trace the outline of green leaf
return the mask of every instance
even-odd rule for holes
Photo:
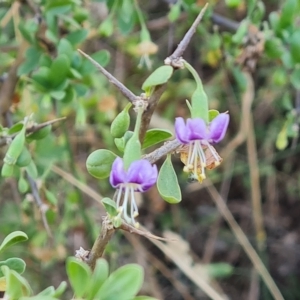
[[[10,270],[7,266],[2,266],[1,269],[5,276],[6,282],[6,289],[5,294],[8,299],[19,299],[23,296],[29,296],[32,292],[30,287],[27,281],[20,275],[15,271],[14,270]]]
[[[18,158],[16,162],[16,165],[20,167],[25,167],[29,165],[31,161],[32,160],[31,155],[29,151],[26,146],[24,146],[21,153]]]
[[[76,296],[76,297],[80,298],[84,295],[88,288],[89,283],[91,276],[91,271],[87,264],[76,259],[70,256],[67,260],[66,268],[69,280],[74,292]]]
[[[84,29],[79,29],[67,35],[66,39],[73,45],[75,46],[75,45],[79,44],[85,40],[88,34],[88,30]]]
[[[294,22],[294,16],[297,11],[297,7],[298,3],[296,2],[299,0],[289,0],[285,1],[283,6],[281,10],[280,21],[280,25],[281,29],[283,29],[287,27]]]
[[[14,165],[9,164],[5,163],[4,163],[1,170],[1,176],[4,177],[12,177],[17,167]]]
[[[23,194],[27,192],[29,189],[29,185],[28,183],[23,176],[23,174],[20,174],[20,176],[18,182],[18,188],[19,192]]]
[[[1,269],[2,266],[6,266],[9,267],[10,270],[13,270],[20,274],[21,274],[25,271],[26,265],[26,264],[22,259],[18,258],[10,258],[4,261],[0,261],[0,277],[3,277],[4,275],[4,274]]]
[[[9,134],[7,135],[12,135],[16,133],[21,131],[24,125],[24,124],[20,122],[21,123],[17,123],[13,125],[13,126],[9,128],[7,133]]]
[[[50,68],[50,70],[49,79],[53,88],[55,88],[60,85],[63,81],[67,79],[67,77],[70,67],[70,62],[68,58],[65,54],[61,54],[54,60]]]
[[[48,125],[32,133],[27,136],[26,135],[26,140],[29,141],[36,140],[40,140],[46,137],[50,133],[52,129],[52,125]]]
[[[37,296],[53,296],[55,292],[55,288],[52,286],[50,286],[48,287],[39,293]]]
[[[276,148],[279,150],[283,150],[287,147],[288,143],[287,132],[287,126],[285,125],[279,133],[276,140]]]
[[[123,136],[125,134],[129,127],[130,123],[130,116],[128,112],[128,111],[132,105],[131,103],[128,103],[126,107],[119,113],[113,121],[110,128],[111,135],[115,138],[119,138]]]
[[[295,31],[290,38],[290,50],[292,58],[295,63],[299,63],[300,61],[300,42],[299,44],[300,38],[300,30],[296,31]]]
[[[56,299],[58,298],[47,295],[37,295],[33,297],[22,297],[18,300],[58,300]]]
[[[292,72],[290,79],[292,84],[294,87],[294,88],[299,90],[300,88],[300,69],[294,69]]]
[[[232,37],[232,41],[237,44],[241,44],[245,35],[246,35],[248,31],[249,21],[245,19],[241,22],[239,27],[235,34]]]
[[[157,68],[145,81],[142,86],[142,89],[147,92],[153,87],[158,86],[156,85],[161,85],[165,83],[169,80],[172,75],[173,71],[173,68],[170,66],[162,66],[158,68]]]
[[[97,178],[102,179],[109,177],[112,165],[117,156],[112,152],[108,150],[104,149],[98,149],[90,154],[87,159],[86,164],[87,169],[89,173],[93,176]]]
[[[156,144],[164,141],[172,137],[172,133],[170,131],[162,129],[151,129],[147,131],[143,142],[142,149],[145,149]]]
[[[205,268],[211,278],[221,278],[228,277],[232,275],[234,269],[230,264],[226,263],[214,263],[207,265]]]
[[[71,44],[68,40],[63,38],[64,39],[61,39],[57,47],[58,55],[59,56],[63,54],[64,54],[71,59],[73,56],[74,52],[73,48]]]
[[[37,179],[38,175],[38,173],[36,165],[34,161],[32,159],[30,163],[27,167],[26,165],[26,170],[30,176],[34,179]]]
[[[19,133],[15,136],[13,140],[10,144],[8,149],[3,160],[6,163],[10,165],[14,165],[22,152],[25,144],[25,135],[26,127],[24,124],[23,126]]]
[[[121,9],[118,9],[117,14],[118,26],[122,35],[128,35],[132,30],[134,26],[136,20],[133,14],[134,14],[135,10],[133,6],[133,2],[130,0],[123,0],[121,5]]]
[[[96,295],[103,284],[108,277],[109,275],[109,268],[108,264],[106,260],[102,258],[101,258],[96,261],[96,265],[90,282],[90,285],[87,299],[90,300],[94,300]]]
[[[271,37],[271,38],[265,41],[265,52],[269,58],[275,59],[280,58],[284,51],[283,45],[281,39],[275,37]]]
[[[174,22],[179,18],[180,14],[180,2],[176,2],[178,3],[171,5],[171,6],[170,10],[168,14],[168,18],[170,22]]]
[[[236,8],[241,5],[243,1],[241,0],[225,0],[226,5],[231,8]]]
[[[210,122],[216,117],[219,115],[219,111],[212,109],[213,110],[209,110],[209,122]]]
[[[111,15],[110,15],[101,23],[98,29],[98,33],[102,36],[107,37],[111,36],[113,32],[113,21]]]
[[[135,297],[131,300],[157,300],[159,299],[147,296],[138,296],[136,297]]]
[[[101,201],[104,206],[107,213],[111,216],[116,216],[118,214],[116,205],[115,201],[114,201],[111,199],[107,197],[106,197],[101,200]]]
[[[31,47],[27,49],[25,56],[26,59],[24,61],[19,67],[17,72],[18,76],[20,76],[24,74],[27,74],[35,69],[39,64],[39,59],[41,55],[41,54],[40,50],[39,50],[34,47]]]
[[[121,138],[115,138],[114,140],[115,144],[119,151],[124,152],[126,144],[131,137],[132,137],[133,133],[132,131],[127,131],[123,137]]]
[[[58,297],[59,297],[64,293],[67,288],[67,283],[66,281],[62,281],[55,291],[55,292],[53,296]]]
[[[96,296],[95,299],[108,300],[114,300],[118,299],[121,294],[123,299],[130,299],[134,297],[141,287],[143,282],[143,270],[141,266],[134,264],[129,264],[120,268],[111,274],[101,287]]]
[[[76,97],[76,93],[73,87],[73,86],[70,85],[65,91],[66,93],[65,92],[65,97],[62,99],[60,100],[64,103],[68,103],[72,102],[75,98]]]
[[[165,161],[160,169],[157,181],[157,187],[160,194],[163,199],[168,202],[172,204],[178,203],[182,200],[181,191],[178,182],[177,176],[172,164],[171,159],[171,155],[168,155]]]
[[[11,233],[10,233],[3,241],[0,246],[0,251],[1,253],[4,249],[9,247],[17,243],[26,241],[27,239],[28,241],[28,237],[24,232],[20,231],[15,231]]]

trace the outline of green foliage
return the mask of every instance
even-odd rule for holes
[[[144,300],[154,298],[136,295],[142,280],[142,271],[139,267],[130,265],[109,274],[106,260],[98,260],[92,273],[85,264],[72,258],[67,260],[67,271],[72,288],[64,280],[56,290],[52,285],[34,296],[26,280],[20,275],[25,269],[25,261],[31,263],[24,276],[32,281],[32,290],[36,291],[55,278],[78,236],[90,247],[98,234],[100,217],[98,210],[76,185],[76,179],[105,195],[102,203],[112,225],[117,228],[123,223],[107,180],[91,182],[90,174],[98,179],[108,178],[118,149],[127,168],[133,160],[142,158],[143,151],[173,137],[170,131],[158,128],[148,130],[143,141],[139,141],[138,128],[130,132],[134,119],[128,114],[129,104],[120,113],[119,108],[125,106],[118,90],[111,88],[110,84],[91,62],[81,56],[76,49],[83,49],[97,62],[119,78],[124,78],[124,84],[137,94],[142,88],[148,98],[158,86],[168,83],[168,87],[158,105],[158,115],[172,124],[177,115],[189,117],[185,110],[185,98],[192,117],[201,117],[209,124],[221,112],[229,110],[231,131],[228,140],[236,134],[239,129],[243,93],[249,88],[242,59],[245,54],[254,53],[254,57],[248,57],[244,62],[258,61],[255,70],[251,73],[255,84],[255,97],[251,112],[254,121],[255,137],[258,150],[259,170],[264,203],[273,203],[269,191],[275,185],[278,209],[283,202],[292,207],[299,197],[297,161],[292,155],[298,152],[299,124],[298,92],[300,88],[299,1],[289,0],[280,2],[228,0],[224,2],[227,7],[221,13],[232,19],[237,15],[235,26],[239,25],[238,29],[213,24],[215,9],[220,12],[217,2],[211,3],[189,47],[183,56],[190,64],[186,66],[192,75],[190,79],[184,70],[175,70],[169,66],[158,67],[188,29],[198,13],[201,1],[183,0],[169,6],[145,1],[112,1],[49,0],[33,2],[33,8],[25,1],[6,1],[0,8],[0,90],[15,67],[19,78],[12,95],[7,94],[13,100],[8,109],[0,114],[5,117],[0,128],[0,140],[4,158],[1,168],[1,177],[14,177],[8,180],[1,179],[0,235],[5,237],[10,230],[24,229],[31,238],[26,245],[13,248],[14,256],[25,258],[7,257],[11,245],[28,239],[26,234],[15,233],[7,236],[1,245],[0,284],[7,281],[7,294],[13,299],[70,299],[73,293],[85,299],[114,299],[116,290],[129,299]],[[245,195],[251,194],[245,151],[246,147],[240,147],[230,170],[226,167],[211,171],[210,179],[217,184],[231,176],[234,193],[243,190]],[[167,157],[159,171],[157,186],[162,198],[171,203],[179,203],[182,198],[179,185],[186,184],[186,179],[175,173],[180,162]],[[203,204],[200,196],[200,202],[192,201],[178,205],[178,214],[186,217],[181,232],[188,233],[199,210],[193,206]],[[106,253],[114,268],[128,252],[124,240],[116,238],[107,248]],[[224,263],[207,265],[207,271],[211,277],[226,279],[235,273],[231,265]],[[170,213],[168,204],[150,225],[162,224],[156,231],[175,225],[174,212]],[[31,131],[35,126],[65,115],[68,120]],[[145,198],[150,200],[140,217],[149,219],[153,196],[150,192]],[[161,18],[173,23],[174,42],[168,38],[169,24],[155,23]],[[154,70],[151,74],[137,64],[140,58],[149,68],[153,62]],[[44,226],[46,222],[53,237],[50,248]],[[283,282],[287,296],[293,293],[290,283]],[[37,192],[29,185],[28,175],[37,183]],[[256,48],[256,38],[263,40],[261,49]],[[35,193],[39,193],[42,203],[38,208]],[[253,24],[260,32],[259,37],[253,34]],[[297,223],[289,215],[288,224]],[[86,161],[87,173],[83,161],[91,153]],[[149,59],[159,49],[158,55]],[[37,277],[36,264],[40,266]],[[284,298],[296,299],[298,295]],[[182,196],[190,193],[187,188]],[[62,277],[68,279],[63,270]]]
[[[169,80],[173,73],[173,68],[170,66],[162,66],[158,68],[145,80],[145,81],[142,86],[142,89],[146,92],[147,96],[150,96],[155,86],[161,85],[165,83]]]
[[[90,174],[95,177],[101,179],[109,177],[110,172],[112,164],[116,158],[117,156],[112,152],[108,150],[104,149],[98,149],[90,154],[87,159],[86,164],[87,169]]]
[[[27,239],[28,241],[28,237],[24,232],[20,231],[17,231],[10,233],[2,242],[0,246],[0,252],[4,251],[7,248],[17,243],[26,241]]]
[[[120,138],[125,134],[129,127],[130,123],[130,117],[128,111],[132,105],[130,102],[117,116],[112,123],[111,126],[110,130],[113,137],[116,138]]]
[[[139,265],[133,264],[129,264],[122,267],[110,274],[110,275],[101,286],[96,296],[100,297],[104,300],[111,300],[115,299],[116,295],[121,295],[125,299],[130,299],[134,297],[141,287],[143,280],[143,269]]]
[[[181,191],[178,182],[177,176],[172,164],[170,155],[168,155],[159,172],[159,174],[157,182],[157,187],[160,194],[164,200],[172,204],[178,203],[182,200]]]
[[[172,133],[169,131],[168,130],[155,128],[156,129],[151,129],[147,130],[143,143],[142,148],[143,150],[155,145],[159,143],[167,140],[171,138],[172,137]]]

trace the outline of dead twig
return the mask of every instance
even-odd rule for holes
[[[257,271],[268,288],[270,293],[271,293],[275,300],[284,300],[284,299],[281,293],[270,274],[257,253],[249,241],[247,237],[234,218],[227,206],[224,200],[213,185],[210,185],[206,187],[217,207],[222,216],[226,221],[242,247],[251,261]],[[209,181],[209,179],[206,180]]]

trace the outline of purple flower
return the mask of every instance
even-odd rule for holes
[[[205,150],[208,149],[213,157],[215,166],[219,165],[222,159],[217,154],[215,150],[211,145],[211,143],[218,143],[224,138],[229,122],[229,114],[222,113],[215,117],[209,125],[206,125],[205,121],[199,118],[191,119],[187,119],[186,124],[183,118],[180,117],[175,119],[175,128],[176,138],[183,144],[188,146],[184,148],[188,154],[184,171],[189,172],[193,172],[194,176],[201,182],[205,177],[204,169],[207,165],[206,153]]]
[[[117,157],[112,165],[112,169],[110,175],[110,182],[113,187],[118,189],[117,200],[117,207],[120,213],[123,214],[124,218],[127,222],[132,223],[136,226],[138,225],[134,219],[138,214],[138,210],[134,195],[134,191],[143,192],[147,190],[155,184],[157,179],[158,173],[156,165],[151,165],[148,161],[143,159],[136,161],[132,162],[128,169],[129,170],[125,170],[123,160],[119,157]],[[127,209],[127,205],[130,201],[130,217],[128,216]],[[121,198],[123,192],[124,194],[123,204],[120,207]]]
[[[229,114],[221,113],[207,126],[204,120],[199,118],[191,119],[187,119],[186,125],[183,118],[176,118],[175,125],[176,136],[178,140],[184,144],[188,144],[192,141],[198,140],[207,142],[212,143],[217,143],[221,141],[224,137],[227,130],[228,125],[229,121]]]

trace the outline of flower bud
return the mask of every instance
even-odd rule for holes
[[[24,147],[25,141],[25,130],[26,128],[24,124],[23,127],[21,131],[17,134],[11,143],[7,151],[3,161],[7,164],[10,165],[14,165],[16,162],[22,151]]]
[[[26,140],[30,141],[35,140],[40,140],[44,138],[51,132],[52,127],[53,126],[50,125],[46,126],[42,128],[37,131],[34,132],[26,137]]]
[[[22,151],[16,162],[16,165],[20,167],[24,167],[29,165],[31,161],[32,157],[31,159],[31,155],[30,153],[26,147],[23,147]]]
[[[110,130],[113,137],[115,138],[119,138],[123,136],[128,129],[129,127],[130,121],[130,117],[128,111],[131,106],[131,103],[129,103],[124,109],[124,110],[119,113],[112,123],[111,126]]]

